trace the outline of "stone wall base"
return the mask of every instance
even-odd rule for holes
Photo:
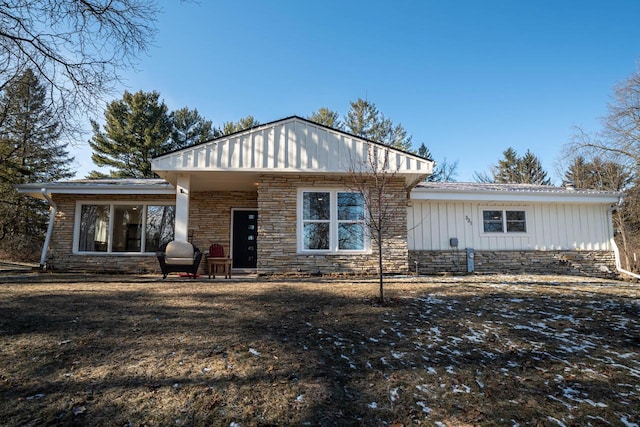
[[[141,274],[152,273],[162,274],[157,257],[144,255],[139,256],[131,255],[124,256],[104,255],[93,256],[79,255],[69,255],[64,257],[56,258],[48,264],[47,268],[54,271],[77,272],[94,273],[98,274],[105,273]]]
[[[615,257],[613,252],[609,251],[474,251],[474,273],[500,273],[517,274],[521,273],[538,274],[554,274],[581,275],[605,278],[617,278],[618,274],[615,265]],[[409,251],[409,268],[411,272],[415,272],[417,267],[418,274],[459,273],[467,273],[467,251],[462,249],[457,251]]]

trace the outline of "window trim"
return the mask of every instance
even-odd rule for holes
[[[73,255],[88,256],[155,256],[155,251],[151,252],[146,252],[146,242],[147,210],[148,206],[176,206],[175,202],[171,201],[142,201],[128,200],[124,201],[120,200],[101,201],[97,200],[77,200],[76,204],[74,221],[72,251]],[[134,252],[128,251],[116,252],[112,251],[113,240],[112,236],[114,223],[115,206],[141,206],[144,213],[142,216],[141,232],[143,237],[141,243],[141,250]],[[79,251],[80,229],[81,213],[83,205],[94,205],[109,206],[109,221],[108,232],[107,251],[103,252],[95,251]]]
[[[365,219],[357,221],[338,220],[338,193],[360,193],[352,189],[342,188],[312,187],[298,188],[296,211],[297,223],[296,231],[297,253],[304,255],[330,255],[369,254],[372,252],[369,235],[367,228]],[[329,238],[329,249],[304,249],[304,195],[306,193],[318,193],[323,192],[329,193],[330,201]],[[363,238],[364,248],[355,250],[349,249],[338,249],[339,241],[338,235],[339,231],[339,223],[360,223],[363,227]],[[365,206],[364,215],[368,214]]]
[[[479,206],[479,222],[482,226],[480,233],[481,235],[493,237],[503,236],[508,237],[517,237],[528,236],[530,233],[530,212],[526,207],[518,206]],[[484,211],[502,211],[502,219],[503,231],[484,231]],[[524,212],[525,216],[524,224],[525,226],[525,231],[507,231],[507,217],[506,212],[510,211]]]

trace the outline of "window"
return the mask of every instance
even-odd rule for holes
[[[299,215],[300,241],[299,245],[302,251],[346,252],[351,251],[357,251],[361,252],[366,250],[365,231],[365,218],[364,199],[362,194],[351,192],[330,190],[332,191],[301,191]]]
[[[527,231],[526,226],[526,212],[522,210],[483,210],[483,229],[485,233],[524,233]]]
[[[76,226],[77,244],[77,252],[129,253],[154,252],[164,243],[174,239],[175,206],[171,205],[141,204],[129,204],[121,203],[107,204],[93,203],[93,204],[78,204],[78,221]]]

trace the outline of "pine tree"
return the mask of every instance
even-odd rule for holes
[[[503,159],[499,161],[497,166],[493,173],[494,177],[494,182],[499,183],[515,183],[519,182],[520,174],[519,170],[520,162],[516,151],[512,147],[508,147],[503,153]]]
[[[93,150],[92,160],[96,165],[115,168],[110,171],[110,176],[121,178],[151,178],[155,176],[151,169],[151,159],[156,156],[169,151],[174,147],[171,139],[172,125],[167,106],[159,100],[160,94],[154,91],[149,93],[139,91],[133,94],[125,90],[123,98],[109,103],[105,113],[104,133],[96,121],[91,122],[94,134],[89,144]]]
[[[580,188],[594,188],[591,180],[592,178],[589,164],[588,163],[583,156],[576,156],[566,172],[564,173],[564,177],[566,181],[572,183],[575,187]]]
[[[483,182],[508,183],[533,184],[540,185],[550,185],[551,181],[542,167],[541,162],[529,149],[521,158],[511,146],[503,152],[503,158],[498,163],[498,165],[493,167],[491,171],[491,176],[479,173],[474,174],[476,181]]]
[[[572,182],[576,188],[581,188],[611,191],[624,191],[632,182],[632,174],[627,171],[624,165],[611,161],[604,160],[600,157],[595,157],[591,161],[587,161],[583,156],[576,156],[564,175],[566,180]]]
[[[411,141],[412,137],[408,133],[401,124],[395,124],[377,109],[374,103],[359,98],[359,99],[350,103],[350,109],[347,114],[344,121],[344,126],[347,131],[357,136],[381,143],[388,146],[405,151],[409,151],[412,145]]]
[[[445,157],[442,162],[435,162],[432,174],[427,177],[424,181],[431,182],[454,182],[457,172],[458,163],[457,161],[450,163]],[[422,157],[427,159],[433,161],[433,157],[427,146],[422,142],[418,149],[417,154]]]
[[[221,134],[223,135],[227,135],[251,128],[259,125],[261,123],[251,115],[250,115],[240,119],[236,122],[231,122],[231,121],[223,123]]]
[[[433,157],[430,151],[427,146],[423,143],[422,142],[420,146],[418,149],[417,154],[425,159],[433,161]]]
[[[325,107],[322,107],[308,117],[310,121],[339,130],[343,130],[344,126],[340,119],[339,113],[331,110]]]
[[[66,149],[67,145],[60,142],[60,125],[47,100],[47,87],[41,83],[31,70],[27,70],[16,80],[7,85],[0,96],[0,250],[15,256],[38,253],[45,232],[48,215],[48,205],[39,200],[19,196],[14,186],[28,182],[46,182],[72,177],[69,165],[73,159],[69,155]]]
[[[519,183],[535,184],[540,185],[551,185],[551,180],[547,177],[547,173],[544,170],[539,159],[530,151],[528,149],[524,156],[519,159],[520,167],[519,165],[520,176]]]
[[[359,98],[359,99],[350,103],[350,110],[348,111],[344,121],[346,129],[354,135],[370,139],[379,136],[379,116],[380,114],[374,104]]]
[[[205,119],[199,115],[197,109],[191,110],[186,107],[170,113],[170,118],[172,126],[171,139],[171,149],[180,149],[195,144],[209,140],[221,135],[220,131],[212,126],[212,122]]]

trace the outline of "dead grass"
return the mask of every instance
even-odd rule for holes
[[[640,287],[634,284],[583,278],[547,276],[478,276],[389,279],[385,288],[392,302],[386,306],[375,305],[376,280],[221,281],[174,279],[162,281],[155,277],[27,275],[0,277],[0,418],[5,425],[205,426],[324,425],[436,425],[457,426],[638,425],[640,421]]]

